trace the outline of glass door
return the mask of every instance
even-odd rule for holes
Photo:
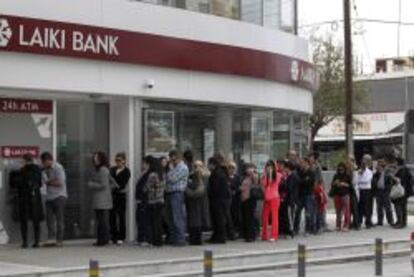
[[[63,165],[66,170],[67,178],[67,184],[69,197],[66,205],[65,218],[65,234],[66,238],[84,238],[92,236],[94,232],[94,226],[93,215],[90,203],[90,195],[87,184],[92,168],[92,154],[96,151],[102,151],[108,154],[109,148],[109,105],[105,103],[81,102],[62,102],[57,103],[57,159]]]

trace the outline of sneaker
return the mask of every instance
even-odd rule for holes
[[[124,241],[120,240],[119,240],[115,243],[118,245],[123,245]]]
[[[276,239],[272,238],[267,241],[274,243],[272,242],[276,242]]]
[[[349,229],[348,228],[344,228],[343,227],[342,232],[349,232]]]

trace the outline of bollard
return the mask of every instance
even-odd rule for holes
[[[375,275],[378,276],[382,276],[383,274],[383,241],[381,238],[377,238],[375,241]]]
[[[99,277],[100,273],[99,275],[99,262],[95,260],[90,260],[89,265],[89,277]]]
[[[306,275],[306,247],[305,245],[299,244],[298,247],[298,277],[305,277]]]
[[[412,269],[414,273],[414,232],[412,232],[411,235],[411,259]]]
[[[212,277],[213,275],[213,252],[210,250],[205,250],[204,253],[204,277]]]

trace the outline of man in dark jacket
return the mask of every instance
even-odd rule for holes
[[[306,224],[305,233],[315,233],[315,201],[313,192],[315,183],[315,175],[311,167],[310,161],[307,157],[303,160],[302,169],[299,174],[300,180],[298,190],[298,200],[296,212],[295,214],[294,231],[297,235],[299,233],[299,229],[302,210],[305,209],[305,214]]]
[[[280,224],[280,230],[282,234],[291,235],[289,236],[294,237],[293,226],[296,204],[298,200],[298,195],[297,195],[299,183],[300,180],[296,171],[296,166],[291,162],[286,160],[282,162],[282,169],[285,174],[285,178],[281,185],[279,189],[281,200],[280,214],[279,218]]]
[[[407,202],[408,198],[412,195],[413,191],[412,192],[413,180],[414,182],[413,177],[410,171],[405,164],[404,160],[400,158],[397,158],[398,172],[397,170],[396,177],[401,180],[401,183],[405,190],[405,196],[402,200],[403,209],[402,210],[402,222],[397,221],[395,225],[393,226],[396,228],[403,228],[407,226]],[[399,218],[398,215],[397,218]]]
[[[40,231],[40,223],[44,218],[44,214],[40,191],[42,184],[42,175],[40,167],[34,164],[33,156],[29,154],[24,154],[23,159],[24,165],[20,171],[21,177],[20,181],[11,185],[16,187],[18,192],[19,205],[19,214],[22,242],[22,248],[28,248],[28,242],[27,233],[28,225],[28,221],[31,220],[33,225],[34,237],[34,243],[31,247],[35,248],[39,247]]]
[[[214,157],[209,159],[208,164],[209,169],[211,172],[209,179],[209,192],[210,210],[211,214],[212,226],[213,231],[212,236],[209,242],[214,243],[226,243],[226,207],[227,209],[226,201],[227,201],[229,192],[228,187],[228,179],[226,174],[217,158]]]
[[[393,216],[392,212],[390,196],[390,192],[392,185],[392,178],[386,169],[386,161],[382,158],[378,160],[377,170],[375,173],[372,180],[372,190],[376,200],[377,208],[377,226],[383,226],[384,210],[385,210],[386,217],[388,224],[393,225]]]

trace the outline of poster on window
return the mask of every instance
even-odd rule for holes
[[[145,113],[145,151],[146,155],[160,156],[164,156],[168,155],[169,151],[175,148],[175,132],[174,111],[147,110]]]

